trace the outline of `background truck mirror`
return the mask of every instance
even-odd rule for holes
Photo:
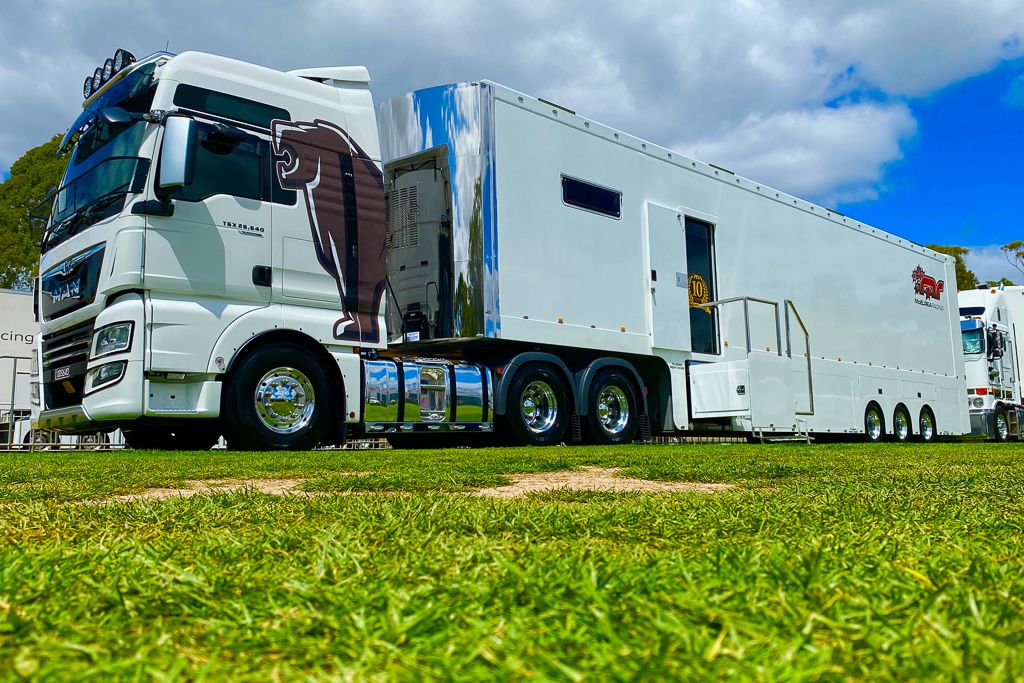
[[[158,187],[159,193],[165,196],[175,190],[190,184],[194,174],[196,127],[193,119],[179,116],[171,116],[166,119],[162,143]]]

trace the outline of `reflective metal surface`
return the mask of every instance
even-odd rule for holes
[[[535,380],[526,386],[522,394],[521,407],[521,414],[528,429],[537,434],[544,434],[554,426],[558,416],[558,405],[556,395],[552,388],[547,382],[540,380]]]
[[[441,365],[422,365],[412,362],[405,362],[403,366],[404,378],[404,422],[429,422],[433,423],[447,421],[449,416],[448,405],[448,367]]]
[[[1007,417],[1005,412],[1000,411],[995,414],[995,436],[998,441],[1006,441],[1009,437],[1009,430]]]
[[[456,384],[457,400],[455,415],[458,422],[479,422],[484,419],[483,392],[486,376],[478,366],[466,365],[458,365],[454,367]]]
[[[903,441],[909,437],[910,427],[910,418],[901,410],[896,413],[894,417],[894,434],[898,440]]]
[[[493,90],[484,82],[445,85],[413,92],[384,103],[380,108],[380,124],[386,190],[391,182],[389,162],[443,146],[447,156],[446,173],[451,195],[451,267],[450,281],[435,285],[440,291],[449,288],[452,293],[450,325],[441,326],[451,338],[500,336],[498,312],[496,215],[494,177]],[[408,311],[389,312],[389,328],[402,319]],[[392,288],[399,289],[404,272],[394,273],[389,271]],[[399,333],[402,327],[395,327],[391,335]]]
[[[397,422],[400,402],[397,364],[392,361],[377,361],[364,361],[365,383],[364,406],[363,414],[365,422]]]
[[[881,418],[877,410],[873,408],[868,411],[866,418],[866,430],[868,438],[874,441],[880,439],[882,431],[882,425]]]
[[[275,433],[288,434],[299,431],[310,423],[315,405],[315,394],[310,381],[300,370],[287,367],[278,367],[265,374],[258,384],[254,396],[257,414],[262,423]]]
[[[934,436],[935,429],[934,420],[932,416],[929,412],[925,411],[921,413],[920,422],[920,436],[926,441],[930,441]]]
[[[630,419],[630,407],[628,398],[625,393],[619,386],[609,385],[602,389],[598,400],[597,411],[598,418],[602,428],[610,434],[620,434],[627,426]]]

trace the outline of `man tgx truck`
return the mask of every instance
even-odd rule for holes
[[[1020,427],[1024,413],[1021,396],[1020,359],[1016,334],[1016,322],[1024,319],[1024,287],[1018,286],[983,287],[962,292],[959,296],[963,351],[965,364],[971,433],[999,441],[1021,437]]]
[[[205,53],[157,54],[137,61],[122,50],[85,81],[83,109],[61,144],[69,163],[41,240],[41,426],[69,432],[121,426],[130,445],[205,448],[222,433],[234,448],[306,448],[359,433],[415,445],[486,438],[488,433],[529,445],[581,440],[617,444],[663,434],[713,430],[771,439],[824,434],[924,440],[968,431],[953,260],[838,213],[578,116],[573,111],[485,80],[428,88],[385,102],[376,115],[365,67],[337,67],[281,72]]]

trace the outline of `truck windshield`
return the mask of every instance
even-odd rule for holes
[[[47,227],[40,241],[40,249],[44,252],[104,217],[120,209],[126,193],[139,190],[150,162],[138,155],[148,124],[144,121],[114,124],[105,122],[98,114],[104,107],[117,106],[134,113],[148,112],[152,102],[154,88],[151,65],[147,65],[135,73],[131,74],[102,95],[76,120],[62,144],[62,150],[74,144],[60,188],[33,213],[38,228]]]
[[[984,335],[981,328],[972,330],[965,330],[962,334],[963,354],[981,354],[984,350]]]

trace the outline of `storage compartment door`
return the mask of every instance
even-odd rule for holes
[[[750,401],[748,364],[746,360],[724,362],[697,364],[689,366],[689,375],[692,418],[696,420],[725,417],[737,417],[749,415],[750,409]]]
[[[647,203],[648,243],[650,262],[649,284],[652,320],[651,328],[653,348],[676,350],[690,350],[690,331],[686,263],[686,250],[684,226],[677,210]]]
[[[796,425],[795,414],[795,399],[793,385],[792,359],[772,353],[758,352],[751,352],[747,360],[749,367],[749,376],[750,412],[753,429],[785,431],[793,431]]]

